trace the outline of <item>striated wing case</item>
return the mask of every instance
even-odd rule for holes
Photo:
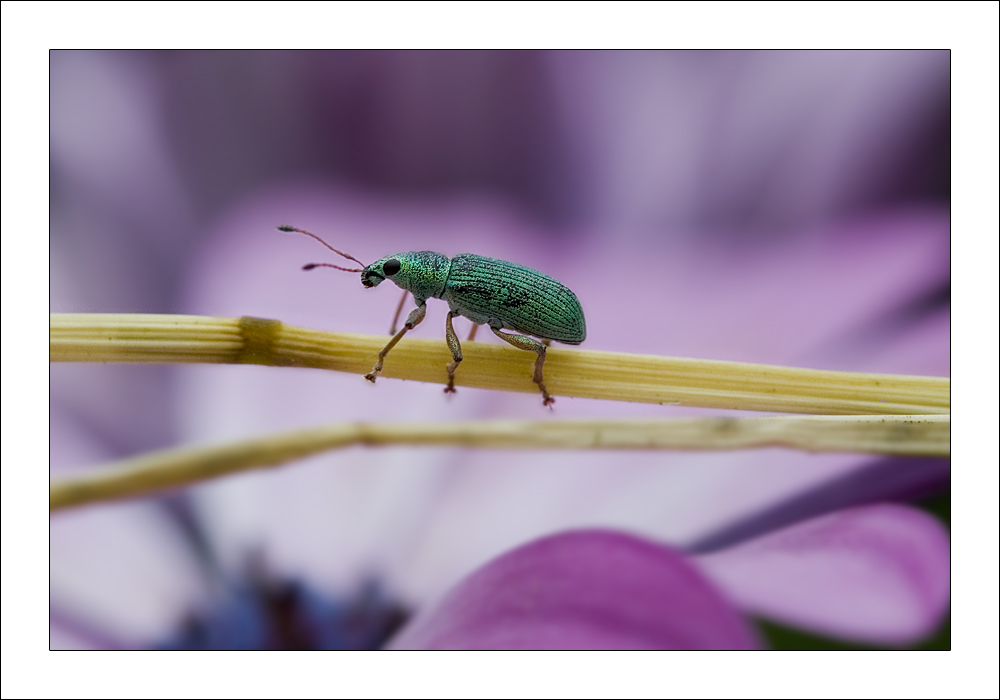
[[[460,254],[453,258],[443,298],[453,310],[477,323],[485,323],[568,344],[580,344],[586,337],[585,320],[580,302],[572,291],[556,280],[533,269],[507,261],[470,254]]]

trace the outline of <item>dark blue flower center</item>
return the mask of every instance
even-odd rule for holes
[[[163,649],[279,649],[356,650],[381,648],[409,617],[409,612],[401,605],[387,598],[373,585],[365,585],[351,597],[341,600],[332,599],[294,581],[265,581],[248,585],[242,583],[212,608],[187,617],[176,632],[156,647]]]

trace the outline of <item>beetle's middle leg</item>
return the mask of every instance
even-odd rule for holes
[[[388,353],[399,341],[407,331],[413,328],[423,320],[426,312],[426,302],[422,299],[417,307],[409,315],[404,326],[400,331],[396,333],[386,346],[381,350],[378,356],[377,361],[371,372],[364,377],[374,383],[377,377],[382,372],[384,358]]]
[[[497,328],[491,326],[491,330],[500,338],[506,342],[520,349],[535,352],[537,356],[534,369],[533,381],[538,385],[543,397],[543,406],[549,406],[556,401],[548,392],[543,381],[543,366],[546,355],[546,345],[539,341],[524,335],[503,333]]]
[[[453,361],[447,367],[448,383],[444,391],[446,393],[455,393],[454,380],[454,374],[459,364],[463,358],[459,341],[453,327],[452,318],[457,315],[455,312],[450,311],[446,318],[446,338],[447,344],[452,355]]]

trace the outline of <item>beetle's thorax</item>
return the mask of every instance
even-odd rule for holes
[[[361,272],[362,282],[366,287],[374,287],[386,279],[393,281],[399,287],[412,293],[416,299],[424,299],[432,297],[440,298],[444,292],[449,273],[451,261],[446,255],[430,251],[418,251],[394,254],[381,259],[365,267]]]

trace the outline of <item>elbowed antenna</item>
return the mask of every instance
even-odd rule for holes
[[[285,232],[296,232],[304,234],[311,237],[319,242],[332,251],[345,258],[361,264],[363,268],[345,268],[328,263],[311,263],[303,266],[303,270],[310,270],[316,267],[329,267],[343,271],[352,272],[362,272],[365,264],[348,254],[336,249],[331,246],[318,236],[312,233],[302,229],[288,225],[279,225],[278,230]]]

